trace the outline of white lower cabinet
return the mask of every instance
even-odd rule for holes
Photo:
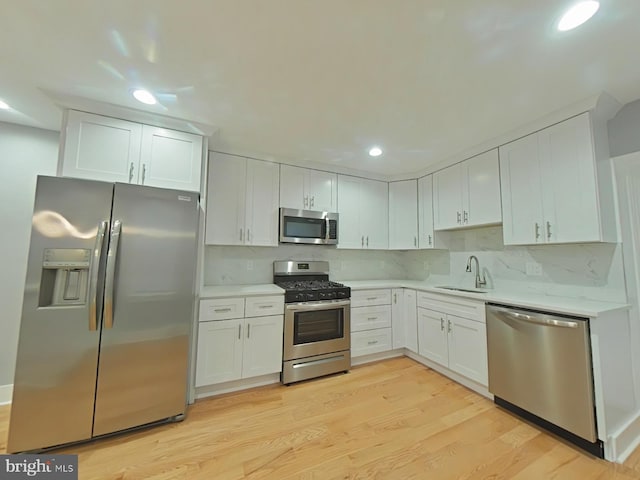
[[[201,300],[197,347],[196,374],[196,387],[209,385],[280,372],[282,367],[283,307],[283,296],[256,297],[207,300]],[[253,316],[261,307],[278,315]],[[220,320],[221,316],[235,315],[244,317],[245,313],[247,318],[236,318]],[[246,302],[246,309],[235,307],[239,301]]]
[[[393,341],[393,349],[406,348],[414,353],[418,353],[417,309],[416,300],[416,291],[402,288],[397,288],[392,290],[392,319]]]
[[[420,355],[484,386],[488,386],[487,348],[484,303],[463,299],[453,299],[452,297],[426,293],[419,293],[417,302],[418,342]]]
[[[375,353],[390,351],[393,347],[392,343],[391,290],[387,289],[378,289],[374,290],[364,290],[352,292],[351,307],[351,354],[352,358]]]

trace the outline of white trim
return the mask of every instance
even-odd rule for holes
[[[273,384],[280,383],[280,373],[276,373],[227,382],[195,388],[195,398],[199,399],[248,389]]]
[[[636,416],[619,429],[615,435],[610,435],[605,444],[605,458],[610,461],[618,463],[623,463],[629,456],[640,444],[640,413],[637,413]]]
[[[0,385],[0,405],[3,405],[10,404],[12,400],[13,388],[13,384],[9,384],[5,385]]]
[[[365,355],[356,357],[352,357],[351,362],[351,366],[356,366],[387,359],[398,357],[406,355],[404,349],[393,350]]]

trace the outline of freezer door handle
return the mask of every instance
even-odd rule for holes
[[[121,233],[122,224],[121,220],[115,220],[111,229],[111,237],[107,257],[105,285],[105,297],[104,320],[105,328],[109,329],[113,327],[113,314],[114,288],[116,264],[117,259],[120,233]]]
[[[101,263],[105,235],[108,224],[108,221],[101,221],[98,225],[98,227],[95,244],[93,252],[93,258],[90,282],[90,288],[89,297],[90,301],[89,312],[89,331],[96,331],[97,329],[99,319],[98,318],[97,294],[98,276]]]

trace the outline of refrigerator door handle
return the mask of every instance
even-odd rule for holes
[[[105,297],[104,320],[105,328],[109,329],[113,327],[113,298],[115,277],[115,273],[119,242],[122,224],[121,220],[115,220],[111,230],[111,238],[107,255],[107,259],[105,285]]]
[[[90,281],[90,291],[89,296],[90,300],[89,317],[89,331],[97,331],[98,321],[97,294],[98,276],[102,258],[104,242],[106,231],[108,225],[108,221],[101,221],[98,226],[95,244],[93,254],[93,260],[92,271]]]

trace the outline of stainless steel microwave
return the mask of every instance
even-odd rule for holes
[[[279,235],[279,241],[282,243],[292,243],[334,245],[338,243],[338,213],[280,208]]]

